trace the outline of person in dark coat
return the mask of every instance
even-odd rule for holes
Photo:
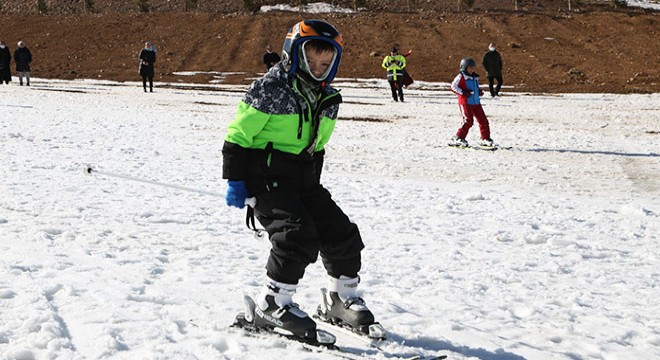
[[[272,51],[272,46],[267,44],[266,51],[263,56],[263,64],[265,65],[266,71],[267,72],[272,67],[276,64],[280,62],[280,56],[276,53]]]
[[[11,72],[10,63],[12,58],[11,53],[9,49],[3,41],[0,41],[0,84],[4,83],[9,84],[11,81]]]
[[[487,77],[489,84],[489,88],[491,97],[499,96],[499,92],[502,85],[502,68],[503,64],[502,59],[500,53],[496,49],[496,44],[492,42],[489,46],[489,50],[485,53],[483,57],[482,64],[487,73]],[[497,80],[496,88],[494,88],[494,80]]]
[[[154,65],[156,61],[156,52],[154,47],[151,42],[147,41],[144,48],[140,51],[139,58],[140,62],[139,73],[142,78],[144,92],[147,92],[146,84],[148,79],[149,85],[149,91],[153,92]]]
[[[23,83],[23,75],[26,79],[26,85],[30,87],[30,66],[32,59],[32,55],[30,51],[26,45],[24,41],[19,41],[18,46],[14,53],[14,60],[16,65],[16,69],[19,79],[19,83],[22,87]]]

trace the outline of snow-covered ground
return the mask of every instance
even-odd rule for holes
[[[384,80],[338,80],[345,99],[336,130],[327,150],[323,181],[360,229],[366,244],[360,293],[396,342],[379,351],[354,347],[342,336],[337,343],[366,358],[386,359],[415,353],[450,355],[450,359],[514,360],[527,359],[659,359],[660,352],[660,95],[571,94],[567,95],[504,93],[503,98],[482,100],[496,141],[513,149],[490,152],[444,146],[461,121],[455,99],[445,84],[419,83],[406,93],[406,103],[392,103]],[[333,353],[315,353],[278,339],[255,339],[228,327],[242,307],[242,294],[257,295],[263,282],[269,242],[253,238],[244,225],[244,211],[224,206],[224,198],[80,171],[85,163],[103,172],[220,193],[227,189],[221,177],[223,137],[245,87],[228,85],[157,87],[154,94],[145,94],[137,83],[33,79],[33,87],[0,86],[0,359],[335,359]],[[321,263],[310,265],[295,300],[312,313],[319,301],[319,288],[326,285]],[[478,130],[475,126],[467,140],[476,141]]]
[[[638,7],[657,10],[660,10],[660,1],[656,0],[627,0],[627,5],[631,7]],[[601,0],[604,1],[611,2],[611,0]]]

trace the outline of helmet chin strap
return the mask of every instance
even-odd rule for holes
[[[310,88],[315,89],[321,88],[324,86],[325,82],[322,80],[317,80],[315,79],[306,72],[299,68],[296,72],[295,75],[296,77]]]

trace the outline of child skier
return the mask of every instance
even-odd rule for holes
[[[320,252],[328,277],[328,291],[324,293],[319,310],[321,317],[335,323],[342,323],[364,333],[375,323],[373,315],[356,292],[359,281],[358,273],[361,267],[361,251],[364,247],[358,228],[340,209],[320,182],[320,178],[326,145],[335,127],[341,96],[330,84],[337,73],[342,53],[342,37],[332,25],[320,20],[305,20],[296,24],[289,30],[283,45],[282,61],[253,83],[239,104],[236,116],[228,128],[223,149],[223,178],[228,179],[227,205],[243,209],[247,197],[256,198],[256,205],[248,210],[248,219],[256,217],[268,233],[272,246],[266,266],[267,278],[260,295],[256,298],[253,325],[262,328],[281,328],[306,341],[316,339],[316,323],[291,300],[307,266],[316,261]]]
[[[479,75],[475,73],[476,63],[474,59],[470,58],[463,58],[460,63],[460,72],[451,83],[451,90],[458,95],[459,108],[462,115],[462,124],[449,144],[451,146],[467,147],[469,145],[466,139],[475,117],[480,127],[481,142],[480,145],[491,147],[495,145],[490,137],[489,123],[487,118],[480,103],[480,97],[484,93],[479,87],[478,79]]]

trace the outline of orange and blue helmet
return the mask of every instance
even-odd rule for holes
[[[313,78],[313,80],[320,82],[329,83],[333,80],[337,73],[342,53],[343,45],[342,36],[335,27],[328,23],[320,20],[305,20],[296,24],[290,28],[283,44],[282,55],[282,64],[287,72],[292,75],[299,71],[304,72],[304,76]],[[332,64],[324,74],[319,78],[315,77],[309,70],[305,61],[304,44],[312,40],[319,40],[330,44],[334,50],[334,54]]]

